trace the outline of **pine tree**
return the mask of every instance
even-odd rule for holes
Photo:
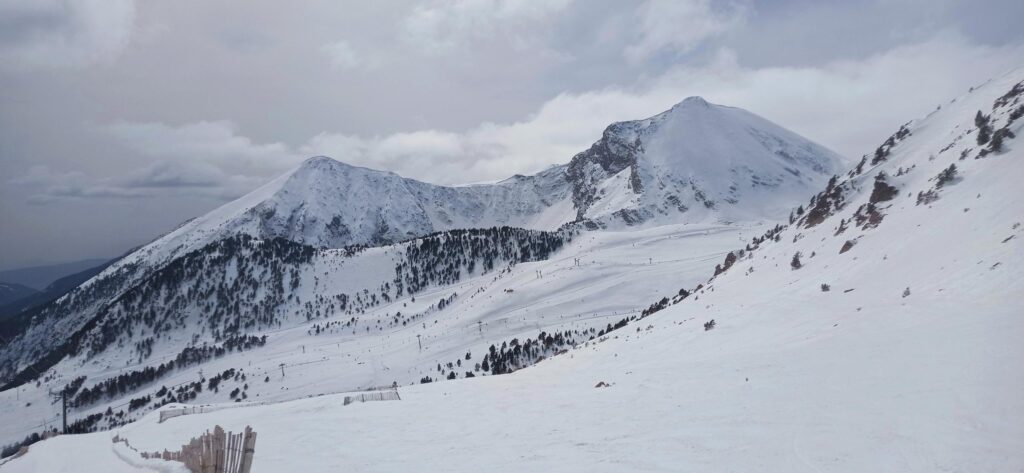
[[[975,118],[975,123],[978,129],[977,136],[977,142],[979,145],[983,145],[989,142],[992,134],[992,127],[990,123],[990,117],[983,114],[979,110]]]
[[[1005,127],[995,131],[992,136],[989,147],[992,152],[998,152],[1002,150],[1003,142],[1005,138],[1015,138],[1015,134],[1007,128]]]
[[[939,173],[936,179],[937,179],[936,187],[940,188],[947,184],[951,182],[957,177],[958,171],[954,163],[950,165],[950,166]]]

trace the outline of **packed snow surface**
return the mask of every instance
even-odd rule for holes
[[[264,332],[269,337],[265,347],[235,353],[175,372],[138,390],[85,409],[71,409],[72,420],[103,411],[124,409],[130,399],[157,392],[161,387],[189,383],[232,368],[244,371],[248,380],[223,384],[217,394],[205,389],[194,402],[225,402],[229,391],[247,384],[250,401],[282,401],[320,394],[415,383],[425,376],[444,379],[435,366],[460,360],[464,366],[455,370],[460,376],[480,362],[490,345],[536,336],[542,331],[601,329],[641,310],[667,294],[674,294],[682,285],[693,286],[706,280],[713,265],[751,236],[763,232],[765,224],[747,225],[672,225],[633,231],[584,232],[549,260],[525,263],[403,297],[358,315],[358,323],[351,327],[339,327],[353,317],[345,311]],[[0,393],[0,404],[12,407],[0,411],[4,443],[11,442],[58,422],[48,392],[60,389],[77,376],[88,376],[86,386],[107,378],[164,362],[174,357],[191,338],[192,333],[180,333],[156,346],[153,355],[141,362],[133,351],[111,349],[92,358],[70,357],[58,364],[40,386],[30,384]],[[337,288],[369,288],[393,276],[393,247],[372,248],[343,261],[340,271],[331,259],[308,270],[321,278],[317,286],[302,286],[295,293],[305,300]],[[390,322],[397,312],[419,316],[408,325],[391,326]],[[436,310],[437,301],[456,295],[444,310]],[[337,323],[317,335],[313,327]],[[473,359],[464,360],[467,351]]]
[[[835,178],[782,230],[770,225],[675,225],[620,232],[605,230],[585,233],[551,259],[460,283],[458,305],[429,315],[420,328],[398,329],[369,338],[323,333],[309,342],[293,328],[271,336],[280,340],[239,356],[253,363],[248,381],[255,396],[227,408],[158,422],[158,412],[113,431],[47,439],[1,467],[6,471],[80,471],[83,459],[97,471],[132,471],[110,438],[118,434],[140,450],[172,449],[216,424],[235,431],[251,425],[259,434],[252,471],[643,471],[1024,471],[1024,372],[1018,367],[1024,356],[1024,302],[1024,202],[1018,188],[1024,176],[1024,151],[1011,137],[1023,133],[1024,70],[1018,70],[976,89],[921,120],[909,123],[854,169]],[[398,377],[430,373],[435,361],[461,355],[469,344],[473,354],[504,338],[557,327],[604,326],[627,312],[701,283],[706,286],[665,309],[513,374],[400,386],[401,400],[344,405],[344,393],[297,399],[301,395],[369,387]],[[976,136],[984,127],[1006,131],[1000,149]],[[273,369],[280,362],[317,359],[326,359],[281,375]],[[715,263],[723,264],[729,248],[736,258],[729,268],[709,281]],[[209,373],[240,360],[227,357],[203,367]],[[57,367],[59,376],[72,376],[72,359]],[[41,388],[25,387],[25,394],[40,402]],[[18,393],[0,392],[5,406]],[[363,371],[350,371],[349,355]],[[429,298],[446,294],[451,288],[439,288]],[[352,387],[346,377],[368,381]],[[81,459],[65,454],[82,449]]]

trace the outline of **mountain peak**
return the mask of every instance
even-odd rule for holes
[[[711,218],[727,221],[737,221],[784,217],[794,203],[809,195],[843,167],[844,159],[835,153],[759,116],[738,108],[711,104],[701,97],[693,95],[676,104],[669,110],[645,119],[614,123],[591,149],[574,157],[567,171],[575,186],[573,196],[579,219],[620,220],[629,225],[651,220],[668,221],[700,221]]]
[[[327,156],[322,155],[318,155],[306,159],[300,166],[300,168],[320,168],[336,166],[343,163]]]
[[[698,96],[691,96],[686,98],[671,108],[675,109],[682,108],[701,107],[706,108],[712,105],[703,98],[704,97]]]

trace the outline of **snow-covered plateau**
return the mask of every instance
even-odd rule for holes
[[[7,444],[60,425],[59,406],[51,401],[62,389],[73,404],[69,416],[82,434],[53,436],[0,463],[0,471],[183,471],[182,463],[143,459],[114,436],[140,451],[172,450],[217,424],[236,432],[250,425],[258,434],[252,472],[383,471],[1024,471],[1024,281],[1024,153],[1017,137],[1024,127],[1024,68],[988,82],[898,129],[876,149],[850,162],[753,114],[692,98],[651,119],[613,124],[596,144],[561,167],[491,185],[442,188],[317,157],[252,194],[194,220],[117,262],[77,290],[27,319],[23,331],[0,350],[7,387],[0,395],[0,439]],[[347,403],[358,391],[395,388],[401,400]],[[205,411],[159,421],[184,404]],[[395,199],[374,199],[377,190]]]

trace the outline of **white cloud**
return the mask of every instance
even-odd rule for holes
[[[159,123],[141,123],[119,122],[102,129],[121,144],[143,155],[158,158],[156,162],[114,180],[116,186],[172,192],[181,187],[208,197],[225,199],[238,197],[279,174],[297,165],[304,158],[285,143],[258,143],[241,134],[234,122],[222,121],[204,121],[175,126]]]
[[[718,9],[713,8],[710,0],[649,0],[636,11],[639,39],[625,49],[625,57],[632,62],[639,62],[659,52],[685,53],[691,51],[706,39],[719,35],[742,24],[745,16],[745,10],[735,5],[718,2]]]
[[[930,112],[935,106],[967,91],[969,87],[1018,65],[1024,46],[989,47],[972,44],[954,34],[945,34],[915,45],[903,46],[857,61],[836,61],[816,67],[743,67],[729,50],[721,50],[712,60],[697,66],[680,66],[629,87],[608,88],[581,93],[557,95],[525,119],[507,124],[485,123],[461,132],[430,129],[368,137],[324,131],[298,146],[254,142],[229,121],[204,121],[178,126],[155,123],[116,123],[105,130],[122,144],[146,156],[157,158],[158,163],[116,179],[86,181],[81,175],[41,176],[53,182],[51,195],[71,197],[141,195],[183,188],[222,198],[234,197],[297,164],[305,157],[324,154],[354,165],[396,172],[401,175],[440,184],[455,184],[503,179],[517,173],[533,173],[553,164],[562,164],[597,140],[606,126],[615,121],[644,118],[665,110],[689,95],[702,95],[712,102],[746,108],[853,158],[868,152],[904,122]]]
[[[722,50],[710,62],[697,66],[680,66],[630,87],[610,88],[575,94],[562,94],[546,102],[538,111],[522,121],[506,124],[486,123],[463,132],[428,130],[370,138],[323,132],[300,149],[302,155],[323,154],[358,165],[390,170],[409,177],[446,184],[502,179],[516,173],[534,173],[549,165],[564,163],[598,139],[603,129],[612,122],[644,118],[665,110],[689,95],[700,95],[715,103],[746,108],[852,158],[869,152],[904,122],[926,114],[981,81],[1020,65],[1019,58],[1024,57],[1024,45],[995,47],[972,44],[956,34],[944,34],[918,44],[903,46],[857,61],[835,61],[821,66],[746,68],[739,64],[732,51]]]
[[[333,66],[340,69],[353,69],[361,65],[363,62],[351,45],[346,41],[342,40],[326,44],[322,46],[321,51],[328,56]]]
[[[530,34],[518,31],[523,27],[545,19],[567,7],[572,0],[548,0],[544,1],[522,0],[454,0],[435,2],[429,5],[416,7],[403,23],[406,38],[412,46],[429,53],[444,54],[468,45],[477,40],[505,37],[517,48],[528,48],[534,44],[530,39]]]
[[[164,159],[199,161],[209,162],[228,169],[245,169],[265,172],[286,169],[300,161],[299,157],[283,143],[257,143],[240,133],[232,121],[202,121],[174,127],[163,123],[144,123],[122,122],[114,124],[104,129],[122,144],[142,154]]]
[[[34,166],[23,176],[10,180],[10,184],[31,190],[29,202],[38,203],[95,198],[149,197],[174,194],[186,188],[190,194],[220,199],[228,199],[238,197],[301,162],[302,157],[283,143],[257,143],[239,134],[236,126],[231,121],[203,121],[175,127],[160,123],[141,123],[119,122],[99,130],[131,150],[156,160],[145,161],[145,165],[120,175],[98,177],[79,172],[54,173],[46,166]]]
[[[134,29],[135,7],[133,0],[4,0],[0,5],[0,29],[4,30],[0,35],[0,66],[9,69],[27,69],[43,67],[57,67],[80,66],[113,59],[125,48]]]
[[[715,61],[703,67],[678,67],[653,81],[649,87],[649,93],[681,96],[702,95],[714,102],[746,108],[850,157],[857,157],[871,151],[904,122],[926,115],[939,105],[967,92],[969,88],[1021,65],[1020,58],[1024,57],[1024,43],[997,47],[975,44],[954,33],[943,33],[922,42],[901,46],[858,60],[837,60],[817,66],[748,68],[741,65],[730,51],[724,49]]]

